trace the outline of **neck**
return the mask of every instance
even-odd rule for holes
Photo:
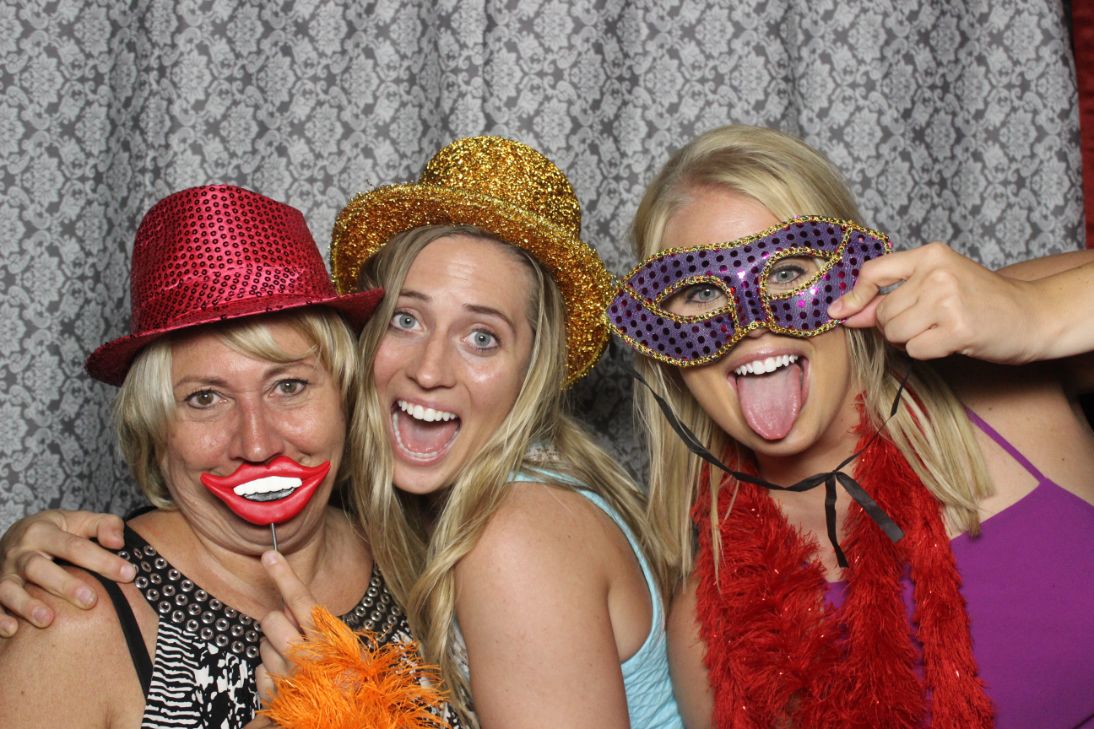
[[[178,512],[156,511],[134,521],[134,527],[174,565],[197,583],[226,603],[253,617],[261,617],[269,611],[283,607],[282,597],[260,562],[261,555],[271,545],[258,543],[243,547],[227,542],[216,534],[196,528]],[[317,525],[306,534],[292,534],[289,530],[279,531],[278,538],[279,548],[301,581],[310,586],[317,599],[323,600],[324,594],[322,577],[325,569],[328,574],[347,556],[337,550],[339,532],[346,527],[344,515],[328,508]],[[357,568],[355,563],[339,564],[338,569]]]

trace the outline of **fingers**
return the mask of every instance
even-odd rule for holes
[[[9,638],[15,635],[18,629],[18,621],[10,616],[0,608],[0,638]]]
[[[862,267],[855,285],[852,290],[833,302],[828,309],[829,317],[837,319],[845,319],[844,324],[849,326],[865,327],[874,325],[873,310],[879,302],[879,298],[893,292],[895,286],[910,278],[915,271],[916,261],[905,252],[897,252],[866,262]],[[867,310],[873,304],[873,308]]]
[[[314,628],[311,617],[312,608],[316,605],[316,601],[305,584],[299,579],[281,553],[273,551],[267,551],[262,556],[262,562],[267,572],[271,576],[281,595],[289,615],[303,630]]]
[[[17,618],[21,618],[40,628],[48,627],[55,617],[54,612],[40,600],[33,598],[26,590],[22,579],[15,575],[8,575],[0,579],[0,628],[0,637],[11,637],[17,632],[19,625]]]
[[[258,694],[263,705],[267,705],[272,701],[276,694],[276,687],[269,671],[263,663],[256,670],[255,678]]]
[[[96,536],[112,547],[122,547],[122,522],[118,517],[87,512],[68,512],[56,510],[39,513],[15,523],[0,543],[0,549],[3,553],[2,574],[16,573],[31,582],[36,581],[25,572],[28,561],[34,554],[49,559],[61,559],[114,580],[131,581],[135,576],[135,568],[124,560],[90,541],[89,537]],[[49,590],[48,585],[41,586]]]
[[[13,574],[0,578],[0,604],[8,619],[3,621],[4,628],[0,628],[5,637],[13,635],[18,626],[13,626],[9,621],[19,617],[29,622],[36,627],[43,628],[48,627],[52,622],[55,616],[54,612],[43,601],[32,596],[26,589],[26,584],[22,578]]]
[[[289,646],[294,643],[300,642],[303,638],[303,633],[292,618],[282,611],[271,611],[259,622],[263,633],[263,640],[259,650],[265,666],[274,673],[283,673],[287,671],[289,664],[285,659]]]
[[[95,529],[95,536],[99,544],[110,549],[121,549],[124,545],[124,522],[119,516],[108,514],[94,514],[93,525]]]

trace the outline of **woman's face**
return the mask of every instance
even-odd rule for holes
[[[731,437],[761,456],[795,456],[814,449],[844,449],[842,442],[857,422],[851,367],[845,334],[840,328],[811,338],[781,336],[762,329],[751,332],[722,358],[707,365],[680,369],[684,383],[705,412]],[[732,241],[774,226],[780,221],[754,198],[723,188],[705,187],[691,190],[690,200],[675,211],[666,224],[661,249]],[[722,292],[712,287],[697,286],[676,295],[666,306],[677,314],[696,314],[724,304]],[[814,259],[788,259],[769,277],[769,285],[794,286],[793,278],[817,272]]]
[[[506,244],[466,235],[452,235],[439,238],[423,248],[411,265],[399,294],[395,311],[374,361],[374,380],[382,406],[388,408],[387,433],[394,459],[394,482],[399,489],[416,494],[430,494],[451,485],[503,422],[517,400],[531,356],[533,333],[528,318],[528,293],[533,285],[532,273]]]
[[[287,323],[272,321],[265,325],[283,352],[301,353],[301,359],[286,364],[251,358],[232,349],[214,333],[195,333],[172,344],[171,382],[175,408],[168,420],[166,446],[161,466],[171,496],[194,530],[223,546],[239,553],[259,553],[270,545],[269,521],[278,521],[278,546],[288,550],[317,533],[342,455],[346,425],[339,385],[315,355],[308,352],[313,343]],[[294,497],[280,487],[297,485],[284,474],[293,468],[284,458],[310,469],[330,461],[330,469],[296,515],[283,522],[275,516],[279,505]],[[251,472],[260,474],[266,469],[284,480],[246,481],[218,498],[201,480],[203,473],[222,478]],[[307,476],[296,479],[299,495],[310,486]],[[261,493],[266,484],[279,487],[276,491]]]

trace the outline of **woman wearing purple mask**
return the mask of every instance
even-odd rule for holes
[[[936,244],[892,254],[884,235],[866,228],[844,184],[828,162],[799,141],[769,129],[727,127],[706,133],[676,153],[647,190],[634,226],[638,264],[625,278],[606,315],[612,328],[639,353],[638,370],[650,387],[637,393],[651,448],[650,514],[653,538],[681,581],[668,626],[674,685],[689,726],[749,727],[922,726],[1076,727],[1092,719],[1094,585],[1087,577],[1094,565],[1094,436],[1075,405],[1075,393],[1091,389],[1091,254],[1039,260],[1000,277]],[[967,354],[930,364],[913,360]]]

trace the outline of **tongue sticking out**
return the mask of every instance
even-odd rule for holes
[[[781,440],[790,432],[800,412],[802,403],[802,370],[799,364],[793,363],[768,374],[738,376],[736,380],[737,392],[741,408],[748,424],[757,434],[769,441]]]
[[[429,422],[418,420],[405,413],[397,412],[394,417],[399,442],[404,449],[419,457],[428,457],[436,454],[443,450],[451,441],[459,427],[459,420]]]

